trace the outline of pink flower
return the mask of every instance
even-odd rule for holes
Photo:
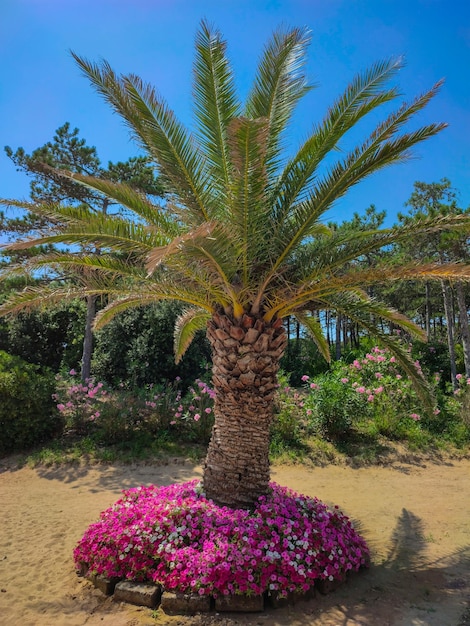
[[[366,387],[360,386],[356,388],[356,392],[361,394],[365,393],[366,389],[364,388]]]
[[[381,387],[376,388],[374,391],[375,394],[379,394],[383,392],[383,386],[379,386]]]
[[[197,421],[199,421],[201,417],[199,413],[196,413],[194,416],[194,420]]]
[[[175,425],[176,423],[176,421],[172,420],[174,421],[170,421],[170,425]]]
[[[375,375],[376,378],[379,379],[383,378],[383,376],[380,372],[376,372]]]
[[[74,376],[76,375],[76,371],[73,369],[71,369],[69,373],[69,375]]]
[[[57,408],[60,412],[63,412],[65,409],[66,408],[64,404],[59,404],[58,403]]]
[[[396,378],[398,380],[402,379],[402,377],[399,373],[398,375],[397,373]]]
[[[436,408],[433,412],[434,415],[436,415],[440,414],[440,409]]]
[[[456,375],[456,379],[460,381],[463,377],[463,375],[459,373],[459,374]]]
[[[417,421],[421,419],[420,415],[415,413],[413,413],[409,416],[414,420]]]
[[[390,359],[390,363],[395,363],[396,361],[396,359],[393,355]]]
[[[373,396],[372,394],[368,396],[367,401],[369,402],[373,402],[374,400],[374,394]]]
[[[303,382],[307,382],[309,380],[309,376],[307,375],[303,375],[301,378],[301,379]]]
[[[310,388],[313,389],[317,389],[318,387],[318,385],[314,383],[310,383]]]
[[[122,499],[102,514],[99,522],[91,525],[74,551],[75,563],[84,562],[99,573],[131,579],[144,570],[148,571],[148,580],[161,581],[167,588],[204,595],[226,595],[238,593],[262,594],[268,588],[290,591],[306,591],[319,577],[326,576],[332,580],[366,564],[368,551],[365,543],[338,509],[329,509],[322,503],[273,484],[270,495],[262,496],[252,512],[222,508],[205,499],[197,482],[162,487],[139,487],[125,492]],[[288,538],[284,532],[289,527]],[[187,547],[188,538],[192,545]]]
[[[341,382],[344,384],[348,383],[349,381],[349,379],[345,377],[346,378],[341,378]]]
[[[208,406],[205,410],[206,415],[207,414],[210,414],[212,411],[213,410],[209,407]]]

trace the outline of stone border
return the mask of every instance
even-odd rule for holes
[[[279,597],[279,594],[266,592],[262,595],[233,595],[213,597],[207,595],[191,594],[166,591],[158,584],[145,583],[120,580],[115,578],[109,579],[99,575],[88,575],[88,569],[86,564],[82,564],[76,574],[85,577],[98,589],[107,596],[112,596],[115,601],[122,602],[154,609],[159,608],[166,614],[175,615],[193,615],[197,613],[207,613],[214,611],[219,613],[228,612],[241,612],[245,613],[262,612],[266,607],[281,608],[314,598],[317,591],[322,595],[330,594],[347,581],[350,573],[341,580],[317,580],[314,585],[305,593],[298,592],[290,593],[285,597]]]

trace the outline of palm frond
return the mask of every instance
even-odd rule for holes
[[[319,179],[314,185],[308,200],[301,202],[293,207],[291,219],[286,221],[283,229],[279,231],[278,241],[273,244],[281,252],[272,270],[276,270],[305,239],[310,236],[310,228],[316,224],[321,215],[331,207],[333,203],[346,194],[349,189],[372,174],[389,165],[403,162],[409,159],[412,154],[410,150],[414,145],[433,136],[445,128],[447,124],[432,124],[413,132],[407,133],[395,139],[381,143],[380,138],[376,137],[370,142],[366,142],[361,146],[353,151],[342,161],[337,162],[326,175]]]
[[[331,361],[331,356],[328,342],[323,332],[320,321],[315,316],[306,314],[307,313],[298,311],[294,313],[295,318],[305,327],[318,349],[320,353],[328,363]]]
[[[23,311],[30,311],[35,309],[39,309],[58,304],[62,302],[85,297],[88,293],[87,289],[82,286],[74,286],[70,285],[64,286],[57,286],[49,285],[29,286],[20,291],[11,293],[5,301],[0,304],[0,316],[15,315]]]
[[[207,222],[201,224],[195,228],[174,238],[166,245],[155,248],[148,253],[147,260],[147,269],[150,274],[167,258],[171,255],[180,252],[185,242],[191,241],[211,236],[212,232],[215,227],[215,222]]]
[[[150,85],[146,84],[136,75],[122,76],[116,74],[105,60],[100,65],[92,63],[72,53],[75,60],[97,90],[123,118],[132,131],[134,137],[139,143],[156,161],[169,190],[176,193],[180,201],[186,208],[195,223],[208,220],[208,210],[212,202],[209,180],[202,161],[191,137],[178,121],[173,113]]]
[[[114,318],[115,315],[130,308],[141,306],[158,302],[175,300],[194,307],[200,310],[204,310],[211,314],[212,310],[211,304],[206,297],[201,292],[199,299],[193,290],[187,289],[183,286],[155,284],[142,286],[142,289],[137,292],[132,286],[120,285],[110,290],[110,286],[105,284],[102,292],[94,288],[92,293],[97,294],[103,293],[110,297],[110,303],[98,312],[94,322],[94,327],[97,329],[101,328]]]
[[[230,65],[225,53],[226,49],[226,43],[222,38],[220,32],[211,28],[207,21],[203,20],[199,31],[196,37],[196,55],[194,67],[194,90],[195,111],[199,124],[199,138],[204,155],[208,162],[215,187],[218,189],[219,200],[222,205],[228,201],[228,193],[231,186],[232,169],[227,141],[227,129],[230,121],[240,115],[240,105],[237,98],[233,75]]]
[[[266,314],[266,319],[272,319],[275,315],[283,317],[299,310],[308,310],[312,302],[324,302],[338,294],[357,294],[361,292],[368,286],[407,280],[454,280],[465,281],[470,280],[470,265],[462,263],[449,263],[445,264],[412,262],[405,265],[389,265],[383,264],[373,267],[362,268],[353,265],[344,269],[341,273],[333,273],[317,271],[313,273],[311,281],[300,281],[298,286],[287,282],[284,291],[278,287]]]
[[[290,277],[295,282],[306,282],[314,280],[326,272],[334,273],[338,268],[345,268],[349,263],[367,255],[397,243],[416,238],[436,232],[445,232],[449,231],[463,233],[470,232],[470,220],[468,216],[460,214],[443,216],[417,220],[415,222],[380,230],[366,231],[355,230],[351,231],[340,230],[336,231],[329,231],[328,237],[317,237],[297,251],[295,257],[290,264]]]
[[[240,273],[240,278],[243,285],[247,286],[250,269],[253,265],[254,260],[259,259],[259,250],[265,247],[263,240],[259,235],[267,218],[269,207],[266,203],[265,192],[267,180],[266,171],[264,167],[267,135],[266,119],[251,120],[246,118],[236,118],[230,123],[228,143],[230,147],[230,154],[234,172],[234,182],[232,187],[230,220],[233,228],[233,237],[237,240],[242,251]]]
[[[192,308],[184,311],[176,320],[174,332],[174,344],[175,362],[179,363],[182,357],[191,343],[197,332],[206,328],[210,316],[206,311]]]
[[[58,174],[81,184],[88,188],[103,194],[120,205],[130,210],[137,216],[167,236],[174,236],[178,234],[179,230],[179,224],[169,217],[161,206],[156,205],[149,201],[145,194],[134,189],[127,184],[114,182],[100,178],[92,177],[70,172],[63,170],[59,170]]]
[[[107,217],[97,214],[89,220],[88,224],[76,224],[52,234],[18,241],[5,246],[5,250],[21,250],[44,244],[79,244],[83,246],[91,246],[103,249],[109,249],[142,255],[146,254],[153,248],[167,244],[167,238],[162,239],[158,234],[140,224],[119,219],[115,216]]]
[[[18,272],[25,272],[31,274],[35,270],[46,266],[54,270],[62,270],[91,273],[92,272],[102,276],[107,276],[109,280],[130,279],[136,282],[136,289],[138,281],[145,281],[147,276],[144,265],[135,262],[135,259],[114,254],[93,254],[58,252],[53,252],[48,254],[37,255],[18,265]],[[7,271],[8,275],[16,270],[13,266],[9,265]]]
[[[396,98],[398,94],[397,88],[383,89],[384,85],[400,69],[402,64],[400,60],[391,59],[374,64],[368,71],[357,75],[343,93],[328,110],[322,124],[317,127],[301,147],[295,156],[289,161],[272,192],[276,203],[276,220],[278,224],[282,223],[289,213],[292,205],[305,193],[320,164],[331,151],[337,148],[342,137],[349,131],[365,116],[380,106]]]
[[[93,326],[94,330],[99,330],[111,321],[116,315],[129,309],[152,304],[159,301],[154,297],[147,298],[135,295],[127,298],[122,297],[111,302],[105,307],[97,312],[93,322]]]
[[[245,111],[247,116],[253,119],[261,118],[266,119],[269,136],[266,154],[266,168],[268,172],[273,172],[277,167],[282,146],[280,139],[283,131],[286,127],[298,102],[312,87],[308,85],[303,70],[306,60],[306,53],[310,40],[309,31],[305,28],[295,28],[290,30],[280,29],[274,33],[271,39],[266,46],[258,66],[255,83],[247,99]]]

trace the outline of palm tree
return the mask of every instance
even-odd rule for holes
[[[431,124],[409,132],[402,127],[436,95],[440,84],[387,116],[363,142],[343,152],[342,140],[364,117],[399,97],[396,87],[386,86],[401,67],[400,60],[382,61],[354,78],[293,156],[285,157],[284,142],[288,123],[300,99],[310,91],[303,70],[309,38],[306,29],[277,30],[263,51],[254,83],[243,106],[238,99],[222,35],[203,21],[197,34],[194,74],[195,133],[189,133],[153,88],[134,75],[118,76],[106,62],[95,64],[75,55],[76,62],[91,82],[129,126],[133,136],[157,165],[169,198],[165,206],[155,206],[145,196],[124,185],[77,175],[72,178],[135,212],[133,222],[116,216],[91,214],[86,208],[44,205],[33,210],[52,215],[61,227],[37,239],[17,244],[16,248],[35,245],[39,242],[62,242],[98,245],[101,255],[74,253],[49,255],[35,260],[35,264],[87,267],[88,277],[82,293],[107,294],[110,303],[99,315],[98,324],[104,324],[123,309],[165,299],[176,299],[188,305],[175,327],[175,350],[179,359],[197,330],[205,327],[212,348],[215,422],[204,468],[203,486],[208,497],[232,507],[248,507],[269,488],[269,434],[279,363],[287,342],[282,319],[292,314],[304,325],[327,359],[330,355],[316,311],[324,309],[344,315],[373,334],[395,354],[428,403],[425,384],[407,354],[393,338],[380,330],[379,320],[388,320],[419,337],[422,331],[402,315],[368,296],[365,287],[386,280],[469,276],[469,269],[463,265],[414,264],[398,268],[361,268],[354,260],[412,234],[462,224],[460,218],[450,217],[395,229],[353,232],[331,231],[320,221],[327,210],[354,185],[385,166],[406,161],[414,145],[438,133],[446,124]],[[72,295],[65,289],[27,290],[3,305],[3,314]]]

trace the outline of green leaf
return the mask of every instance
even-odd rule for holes
[[[201,330],[205,330],[210,316],[206,311],[199,309],[191,308],[184,311],[176,320],[174,334],[174,350],[176,363],[180,363],[179,362],[194,338],[195,334]]]

